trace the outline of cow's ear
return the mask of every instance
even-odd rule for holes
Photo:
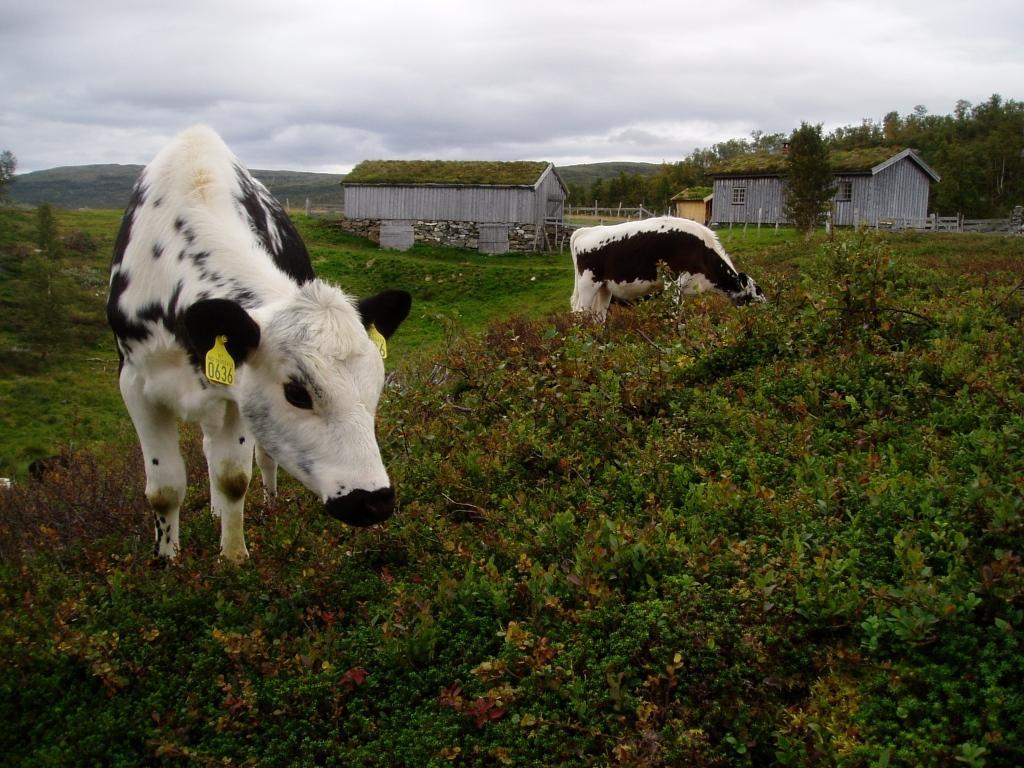
[[[412,297],[408,292],[400,290],[386,290],[376,295],[360,300],[358,304],[358,309],[364,326],[368,328],[372,324],[384,338],[390,338],[410,312]]]
[[[225,346],[236,365],[242,364],[253,350],[258,347],[260,340],[260,327],[237,302],[225,299],[205,299],[196,302],[185,310],[182,322],[186,340],[195,359],[201,362],[208,351],[212,349],[218,336],[225,336],[227,340]]]

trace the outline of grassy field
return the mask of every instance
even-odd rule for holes
[[[73,469],[41,484],[15,486],[0,502],[0,747],[9,765],[232,765],[1013,766],[1024,764],[1024,344],[1024,256],[1020,239],[963,235],[844,235],[808,240],[770,231],[722,233],[729,252],[767,290],[771,303],[739,309],[711,295],[674,305],[667,296],[613,311],[605,328],[575,321],[563,311],[572,285],[567,256],[485,258],[449,251],[383,254],[316,221],[299,221],[321,270],[360,293],[383,282],[416,289],[418,312],[395,339],[396,380],[381,402],[378,438],[400,497],[400,511],[386,526],[349,530],[322,516],[314,499],[286,477],[273,504],[251,492],[247,515],[250,562],[238,568],[219,562],[198,435],[185,434],[190,477],[179,562],[166,569],[154,564],[138,454],[130,434],[68,457]],[[47,386],[46,366],[25,376],[25,386]],[[4,272],[3,301],[18,302],[11,272]]]
[[[117,388],[117,357],[104,312],[109,261],[120,220],[120,212],[54,210],[62,242],[49,259],[37,254],[37,213],[32,210],[0,210],[0,299],[4,317],[0,332],[0,476],[20,475],[32,459],[53,454],[66,444],[91,445],[121,431],[128,422]],[[568,255],[483,256],[474,252],[418,246],[405,253],[382,251],[367,241],[346,234],[327,220],[298,216],[294,218],[309,248],[318,274],[356,295],[367,295],[387,287],[408,289],[414,296],[413,311],[392,345],[391,366],[428,358],[451,337],[482,331],[489,321],[518,312],[536,316],[568,306],[572,277]],[[48,306],[41,306],[40,292],[54,295]]]

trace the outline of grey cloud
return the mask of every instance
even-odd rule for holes
[[[383,0],[366,7],[296,0],[287,7],[261,0],[223,0],[55,2],[41,1],[5,12],[0,49],[0,147],[14,150],[24,171],[77,162],[145,162],[167,137],[191,123],[206,122],[218,129],[247,164],[263,168],[339,169],[369,157],[541,158],[550,160],[679,159],[696,147],[748,134],[750,130],[789,131],[803,120],[839,126],[926,104],[934,111],[949,111],[959,97],[979,102],[995,91],[1011,99],[1024,78],[1024,49],[1016,33],[1024,24],[1024,7],[1015,1],[979,0],[967,16],[959,3],[854,1],[821,3],[734,1],[696,15],[674,1],[645,2],[625,14],[616,3],[526,0],[514,6],[450,0],[430,4]]]

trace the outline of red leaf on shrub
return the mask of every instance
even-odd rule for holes
[[[387,566],[384,566],[381,571],[380,577],[386,584],[390,584],[394,581],[394,577],[391,575]]]
[[[474,718],[474,722],[477,728],[481,729],[489,722],[497,720],[501,718],[506,714],[507,709],[497,706],[494,700],[486,698],[478,698],[467,712],[467,715]]]
[[[368,671],[364,667],[357,666],[345,672],[339,680],[339,683],[352,691],[363,684],[369,675]]]

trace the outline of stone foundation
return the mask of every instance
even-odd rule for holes
[[[535,224],[478,224],[474,222],[452,221],[389,221],[385,223],[375,219],[354,219],[342,218],[336,223],[344,230],[381,244],[383,227],[384,247],[402,247],[410,239],[401,235],[411,227],[413,242],[418,243],[463,248],[489,253],[546,251],[548,246],[543,232],[538,233]],[[503,236],[507,229],[507,247]]]

